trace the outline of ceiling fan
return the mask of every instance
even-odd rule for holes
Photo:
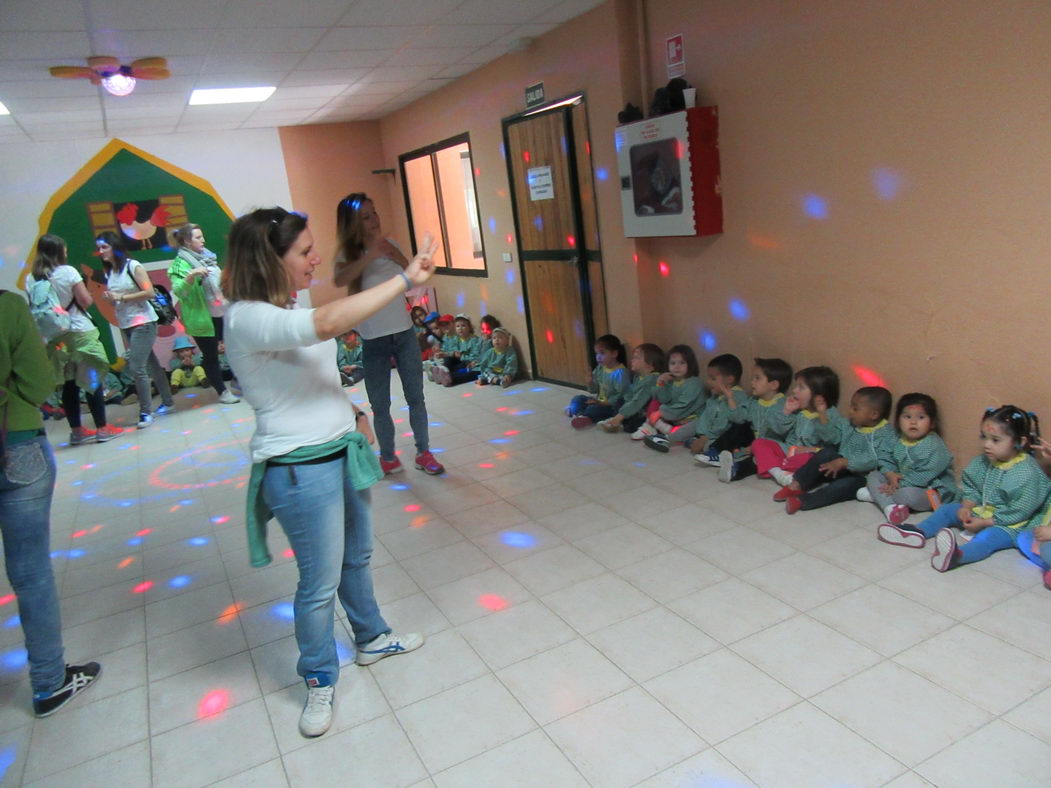
[[[129,65],[122,65],[119,58],[110,56],[95,56],[87,58],[87,66],[56,66],[49,69],[52,76],[59,78],[81,78],[88,79],[95,85],[101,84],[106,90],[115,95],[121,96],[130,94],[134,88],[137,79],[158,80],[170,77],[166,59],[161,57],[152,57],[137,59]]]

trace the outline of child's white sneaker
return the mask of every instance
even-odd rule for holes
[[[598,426],[605,431],[609,433],[614,433],[620,430],[619,425],[613,424],[611,419],[606,419],[598,422]]]
[[[870,492],[867,487],[862,487],[857,490],[856,495],[856,500],[862,502],[873,503],[873,498]]]
[[[794,479],[794,475],[784,469],[775,467],[770,470],[770,475],[777,483],[783,487],[786,487],[792,483]]]
[[[643,440],[648,436],[653,436],[657,434],[657,430],[651,425],[647,423],[643,423],[631,436],[631,439],[636,441]]]

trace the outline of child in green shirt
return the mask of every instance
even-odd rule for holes
[[[730,422],[748,424],[753,435],[752,443],[744,447],[722,450],[719,455],[719,478],[721,482],[730,482],[756,474],[758,470],[752,452],[752,444],[757,440],[784,441],[791,429],[791,424],[785,422],[784,409],[786,398],[785,393],[792,383],[792,367],[785,361],[778,358],[755,358],[750,387],[752,396],[739,404],[731,389],[727,397]]]
[[[357,331],[351,330],[336,340],[338,345],[337,356],[337,365],[340,371],[343,386],[353,385],[361,381],[364,375],[363,358],[363,348],[360,341],[360,337]]]
[[[625,365],[625,348],[617,336],[610,334],[599,337],[595,342],[594,349],[597,366],[587,375],[589,394],[576,395],[565,410],[565,414],[571,418],[571,425],[576,429],[583,429],[614,415],[622,404],[630,384],[630,373]]]
[[[723,354],[711,359],[706,370],[708,387],[713,396],[707,403],[697,423],[696,434],[690,445],[690,450],[698,464],[707,466],[720,467],[720,454],[725,450],[732,450],[749,446],[754,438],[753,432],[747,423],[733,421],[730,417],[730,400],[734,401],[736,407],[746,407],[751,398],[739,385],[743,370],[741,362],[734,354]]]
[[[619,410],[611,417],[599,422],[599,426],[607,432],[625,431],[632,434],[644,423],[651,409],[656,409],[656,386],[659,375],[666,371],[664,351],[658,346],[651,343],[643,343],[633,349],[630,362],[630,369],[634,377],[625,399]]]
[[[201,386],[207,386],[208,382],[201,361],[201,356],[195,353],[196,348],[187,336],[179,336],[172,345],[174,353],[170,362],[171,374],[171,387],[173,391],[182,387]]]
[[[511,385],[518,373],[517,355],[511,345],[511,336],[508,330],[498,325],[491,331],[491,345],[483,354],[478,364],[479,376],[476,386],[499,385],[505,388]]]
[[[703,410],[708,395],[700,380],[698,363],[692,348],[686,345],[675,345],[668,351],[668,371],[658,376],[656,392],[659,407],[631,437],[637,440],[643,440],[648,447],[661,452],[669,452],[671,442],[684,442],[691,439],[695,433],[697,421]]]

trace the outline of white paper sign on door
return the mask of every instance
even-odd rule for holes
[[[529,187],[531,201],[536,201],[554,199],[554,192],[552,175],[550,166],[546,166],[527,169],[527,179]]]

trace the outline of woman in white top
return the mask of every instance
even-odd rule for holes
[[[47,344],[47,352],[56,373],[56,383],[62,384],[62,402],[71,431],[69,441],[71,445],[79,445],[92,439],[104,443],[122,433],[121,429],[107,424],[103,384],[109,365],[105,350],[99,339],[99,332],[86,311],[94,304],[81,275],[75,268],[67,264],[67,244],[59,236],[48,233],[39,238],[31,275],[27,278],[29,286],[45,280],[49,281],[61,308],[68,313],[70,321],[69,331],[54,338]],[[80,392],[82,388],[95,425],[94,430],[83,427],[80,409]]]
[[[404,469],[395,452],[395,431],[390,412],[391,359],[397,369],[408,408],[410,425],[416,447],[415,467],[431,475],[443,474],[444,468],[429,450],[428,417],[424,396],[422,356],[405,299],[395,299],[371,318],[361,322],[357,329],[363,340],[364,381],[374,416],[374,426],[380,449],[380,463],[385,474],[400,472]],[[347,287],[351,294],[399,277],[409,263],[399,249],[383,235],[378,214],[372,201],[363,193],[352,193],[342,200],[337,207],[337,225],[339,236],[339,256],[335,265],[335,285]]]
[[[137,261],[128,258],[121,237],[114,231],[105,231],[96,238],[96,245],[106,276],[107,287],[103,296],[115,305],[117,323],[123,334],[128,350],[127,364],[128,374],[135,380],[140,412],[138,428],[143,429],[152,425],[154,415],[164,415],[174,411],[174,403],[167,377],[152,348],[158,332],[157,315],[149,301],[156,293],[144,267]],[[161,397],[162,404],[153,410],[150,384],[151,378]]]
[[[236,220],[231,228],[221,288],[229,302],[223,319],[227,357],[257,418],[250,446],[252,465],[248,508],[250,561],[259,567],[271,560],[265,545],[265,522],[274,515],[288,538],[300,573],[293,605],[296,638],[300,653],[297,670],[309,690],[299,726],[303,736],[321,736],[331,725],[333,691],[340,665],[333,633],[335,601],[338,595],[354,634],[359,666],[420,647],[424,639],[418,634],[395,635],[383,619],[374,596],[370,568],[372,541],[368,487],[382,476],[376,457],[355,426],[358,417],[341,384],[333,340],[400,297],[406,290],[429,279],[433,271],[434,244],[428,239],[427,248],[397,277],[365,291],[313,309],[296,309],[295,292],[308,288],[320,259],[304,216],[277,208],[257,210]]]

